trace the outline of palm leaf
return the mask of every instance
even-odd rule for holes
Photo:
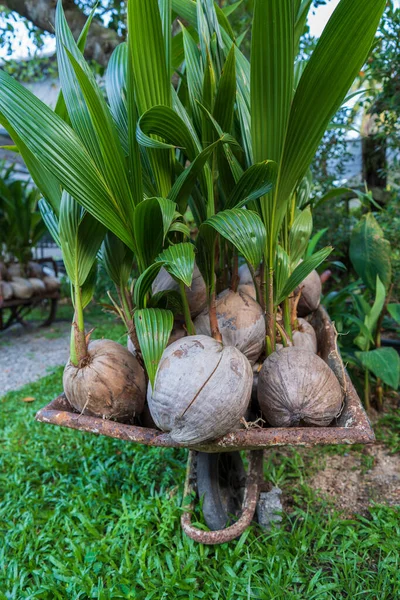
[[[159,362],[166,347],[173,327],[173,314],[171,311],[154,308],[135,310],[134,317],[135,327],[141,351],[151,386],[153,387]]]
[[[324,133],[334,115],[340,106],[356,76],[363,64],[373,41],[376,30],[386,4],[385,0],[341,0],[329,21],[306,67],[294,96],[287,133],[279,183],[279,198],[283,203],[287,199],[298,181],[306,172],[313,158]]]
[[[277,295],[276,304],[280,304],[284,300],[303,282],[305,278],[325,260],[329,256],[333,249],[332,247],[327,247],[322,249],[311,256],[304,259],[304,261],[299,264],[293,272],[287,281],[279,295]]]
[[[195,258],[195,252],[194,245],[190,243],[180,243],[170,247],[163,251],[156,260],[158,262],[162,262],[167,271],[176,279],[183,282],[187,287],[191,287]]]

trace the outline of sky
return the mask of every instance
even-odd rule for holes
[[[12,58],[19,59],[25,59],[34,54],[35,50],[35,46],[29,39],[25,28],[23,24],[16,21],[14,25],[15,31],[15,41],[13,47],[13,53]],[[314,14],[310,13],[309,18],[309,22],[311,34],[317,37],[320,36],[333,11],[339,2],[339,0],[330,0],[329,4],[319,7]],[[53,36],[48,35],[46,39],[45,46],[43,50],[43,54],[52,54],[55,50],[55,41]],[[7,54],[5,48],[0,48],[0,58],[6,58]]]

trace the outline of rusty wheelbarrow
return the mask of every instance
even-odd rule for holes
[[[185,506],[181,519],[182,528],[187,535],[196,541],[206,544],[218,544],[234,540],[250,525],[254,517],[260,492],[263,486],[263,451],[273,446],[307,446],[337,444],[368,444],[374,442],[375,438],[368,418],[346,371],[337,349],[337,335],[326,311],[321,306],[309,319],[317,332],[319,354],[333,369],[343,388],[345,397],[342,413],[329,427],[302,427],[284,428],[260,427],[236,430],[218,439],[189,448],[189,454],[183,500],[195,494],[203,499],[203,514],[210,531],[201,530],[192,525],[193,500]],[[159,430],[141,426],[124,424],[79,414],[69,404],[64,393],[37,413],[36,417],[38,421],[150,446],[182,448],[167,435]],[[246,475],[240,451],[248,451],[248,467]]]

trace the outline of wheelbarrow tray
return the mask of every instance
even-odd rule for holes
[[[339,418],[329,427],[296,427],[288,428],[258,427],[236,430],[218,439],[193,446],[189,449],[210,453],[229,452],[240,450],[260,450],[273,446],[298,445],[306,446],[338,444],[374,443],[375,437],[368,418],[347,373],[343,367],[343,375],[346,391],[343,409]],[[189,446],[177,443],[167,434],[155,429],[125,424],[77,413],[70,405],[63,393],[37,413],[36,419],[41,422],[60,426],[150,446],[179,448]],[[311,316],[311,322],[316,331],[320,356],[327,362],[331,353],[336,352],[336,332],[325,310],[321,307]]]

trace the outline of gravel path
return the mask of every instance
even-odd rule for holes
[[[28,383],[35,381],[48,374],[54,367],[65,364],[69,355],[70,322],[64,321],[54,323],[51,327],[43,329],[27,329],[17,325],[0,334],[0,397],[9,391],[17,389]]]

